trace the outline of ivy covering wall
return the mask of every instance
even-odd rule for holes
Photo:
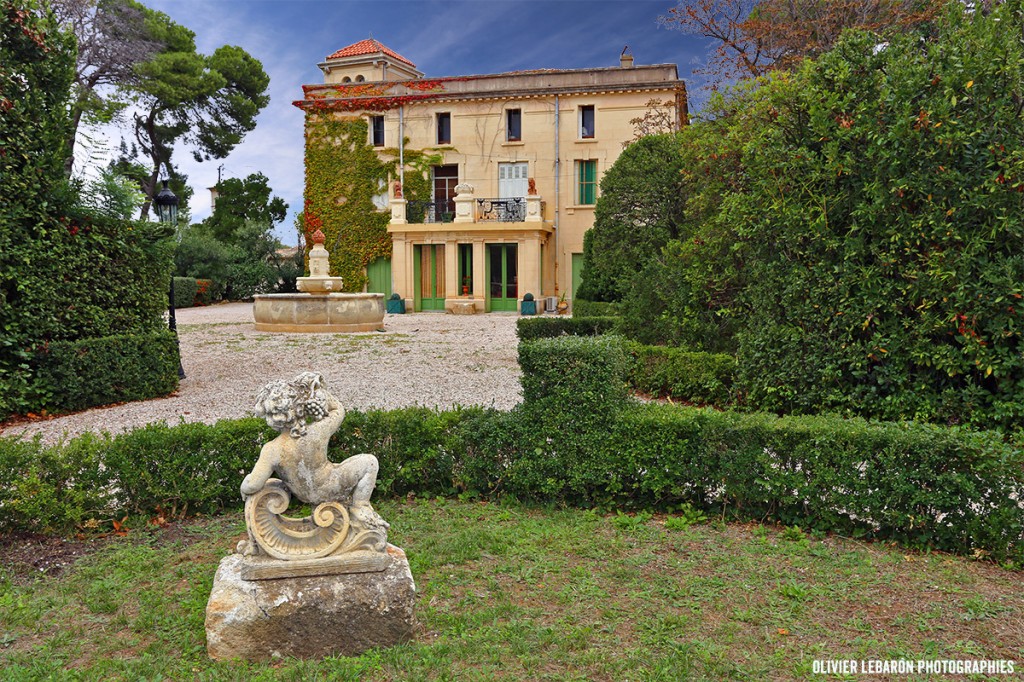
[[[367,281],[363,269],[376,258],[391,256],[391,241],[386,229],[390,218],[390,213],[378,211],[372,198],[382,191],[388,179],[389,165],[381,160],[368,142],[368,123],[363,118],[336,118],[332,113],[307,113],[306,126],[305,202],[304,215],[307,232],[322,230],[326,238],[324,247],[330,252],[330,275],[343,277],[344,291],[359,292]]]
[[[399,150],[391,148],[379,150],[369,144],[367,119],[311,109],[306,116],[306,192],[303,218],[308,233],[321,229],[325,236],[325,247],[330,253],[330,275],[343,277],[344,292],[360,292],[366,283],[365,267],[377,258],[391,256],[392,243],[387,231],[391,212],[379,210],[373,202],[375,196],[387,191],[387,182],[398,175]],[[430,197],[430,169],[444,160],[438,150],[418,150],[405,148],[402,153],[405,166],[403,194],[408,201]]]

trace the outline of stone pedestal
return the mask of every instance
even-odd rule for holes
[[[389,564],[384,571],[247,581],[241,578],[244,556],[234,553],[222,560],[217,571],[206,612],[207,653],[215,660],[239,659],[259,662],[277,657],[319,658],[331,655],[357,655],[371,648],[391,646],[413,639],[415,586],[404,551],[388,544]]]
[[[475,302],[472,300],[456,300],[450,304],[449,309],[450,313],[458,315],[471,315],[476,314],[477,311]]]

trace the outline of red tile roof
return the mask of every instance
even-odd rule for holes
[[[327,60],[339,58],[382,53],[411,66],[415,68],[415,64],[395,52],[374,39],[366,39],[343,48],[327,56]]]

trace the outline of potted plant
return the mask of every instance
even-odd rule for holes
[[[557,303],[556,308],[558,314],[563,315],[568,312],[569,305],[566,299],[566,293],[563,291]]]
[[[471,282],[471,278],[468,276],[464,276],[462,280],[462,295],[468,296],[469,292],[469,286]]]

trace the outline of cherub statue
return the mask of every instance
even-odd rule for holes
[[[347,507],[354,521],[365,528],[383,530],[390,527],[373,509],[370,503],[379,467],[377,458],[370,454],[357,454],[337,464],[327,459],[328,441],[344,420],[345,411],[340,402],[325,389],[322,375],[305,371],[289,382],[278,380],[269,383],[259,392],[254,410],[273,428],[279,432],[279,436],[263,446],[257,462],[241,484],[241,493],[246,499],[262,490],[272,476],[278,477],[293,496],[308,504],[340,503]]]

